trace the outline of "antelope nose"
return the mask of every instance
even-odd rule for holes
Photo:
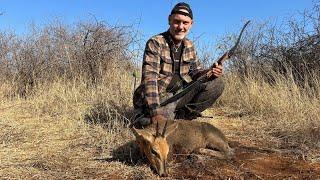
[[[165,172],[160,175],[162,177],[168,177],[168,174]]]

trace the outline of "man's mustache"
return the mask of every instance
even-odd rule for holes
[[[186,31],[180,30],[176,30],[175,32],[177,33],[184,32]]]

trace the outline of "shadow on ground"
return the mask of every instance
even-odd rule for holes
[[[89,110],[87,114],[84,115],[84,120],[87,124],[94,125],[99,125],[108,131],[112,131],[112,133],[117,133],[121,134],[121,132],[128,128],[131,120],[130,120],[133,115],[133,108],[129,106],[125,105],[120,106],[120,105],[112,101],[102,102],[96,104]],[[132,139],[119,147],[112,150],[111,155],[113,157],[107,158],[98,158],[94,160],[100,161],[107,162],[121,162],[125,164],[130,166],[134,166],[140,163],[145,163],[145,158],[140,154],[138,145]],[[126,135],[120,138],[128,138]]]
[[[146,163],[147,162],[145,157],[141,155],[138,145],[134,142],[136,141],[130,141],[113,150],[111,154],[112,157],[110,158],[104,158],[96,159],[94,160],[109,162],[121,162],[125,164],[130,166],[134,166],[138,165],[142,163]]]

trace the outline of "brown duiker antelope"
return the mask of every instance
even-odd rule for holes
[[[227,140],[223,133],[218,129],[209,123],[192,121],[185,121],[181,120],[179,121],[166,121],[162,133],[159,132],[159,125],[160,124],[156,123],[156,128],[154,124],[150,125],[147,129],[137,129],[133,127],[132,130],[136,137],[136,141],[140,148],[141,153],[144,153],[150,162],[152,166],[160,176],[167,176],[167,170],[166,168],[168,153],[173,153],[186,154],[197,153],[204,154],[216,157],[220,159],[228,159],[232,157],[233,153],[233,149],[229,147]],[[153,132],[154,127],[156,130],[155,135]]]

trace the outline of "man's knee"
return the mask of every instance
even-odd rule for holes
[[[225,86],[225,85],[224,81],[222,77],[218,77],[220,78],[217,78],[209,82],[207,82],[207,85],[206,90],[211,92],[212,96],[217,98],[217,97],[221,96],[222,92],[223,93]]]

